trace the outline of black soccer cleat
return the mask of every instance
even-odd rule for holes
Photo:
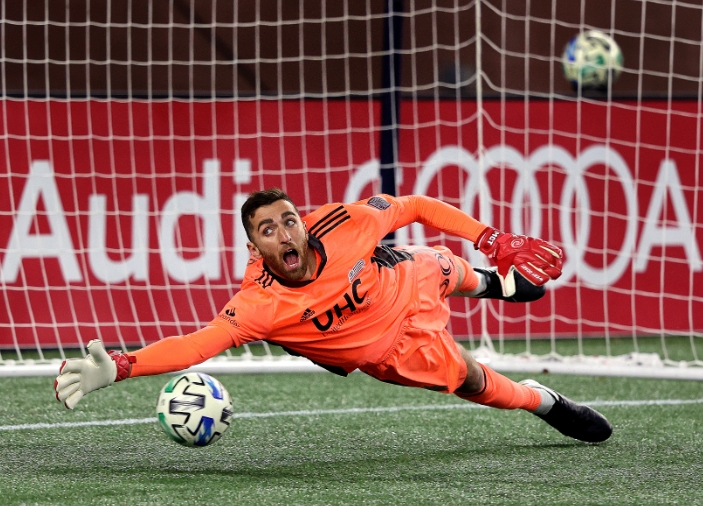
[[[546,292],[545,286],[536,286],[530,282],[518,272],[514,271],[512,275],[514,275],[516,291],[511,297],[504,297],[502,290],[502,285],[498,273],[493,269],[478,268],[474,267],[474,271],[484,275],[487,283],[487,288],[482,293],[475,296],[477,298],[487,298],[504,300],[510,302],[531,302],[540,299]]]
[[[547,388],[536,381],[528,379],[519,383],[540,390],[545,391],[555,399],[555,403],[547,414],[543,415],[535,414],[564,435],[587,443],[599,443],[608,439],[613,432],[613,428],[609,421],[601,414],[588,406],[578,404],[551,389]]]

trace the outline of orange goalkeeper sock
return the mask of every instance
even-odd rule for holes
[[[541,402],[541,396],[538,391],[529,387],[513,381],[497,372],[482,364],[479,364],[484,372],[485,386],[481,392],[474,394],[468,394],[457,392],[453,392],[462,399],[472,402],[501,409],[524,409],[528,411],[533,411],[539,407]]]

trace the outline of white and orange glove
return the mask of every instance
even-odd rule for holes
[[[487,255],[496,266],[500,278],[504,297],[514,296],[516,289],[514,272],[518,271],[523,277],[536,286],[541,286],[551,279],[556,279],[561,275],[564,256],[562,249],[544,240],[526,236],[500,232],[496,228],[488,227],[479,235],[474,247]]]
[[[57,400],[65,405],[69,409],[73,409],[85,395],[95,390],[112,385],[115,381],[121,381],[129,376],[131,365],[134,361],[133,357],[114,351],[107,353],[100,339],[90,340],[87,346],[88,354],[85,358],[64,360],[59,370],[59,374],[54,383],[54,388]]]

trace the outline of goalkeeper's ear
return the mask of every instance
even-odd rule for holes
[[[262,257],[262,256],[258,247],[252,242],[247,242],[247,247],[249,251],[251,256],[256,259],[258,259]]]

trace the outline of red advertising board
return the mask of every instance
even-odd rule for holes
[[[304,214],[328,201],[348,201],[369,196],[378,190],[379,104],[372,101],[119,101],[3,100],[0,107],[0,233],[0,348],[70,346],[99,336],[109,343],[143,344],[168,335],[188,333],[207,323],[237,290],[246,256],[246,239],[238,223],[238,206],[250,191],[275,185],[289,192]],[[535,101],[486,101],[479,115],[474,102],[406,101],[400,112],[398,194],[423,193],[446,201],[501,229],[543,237],[564,246],[567,256],[564,274],[544,299],[531,305],[491,304],[485,309],[464,300],[453,301],[452,331],[460,337],[481,332],[481,310],[488,310],[488,331],[508,336],[673,333],[687,334],[703,328],[702,260],[703,208],[700,189],[701,113],[698,102],[599,103]],[[469,245],[417,225],[397,233],[397,240],[415,243],[444,242],[476,263],[482,261]]]

